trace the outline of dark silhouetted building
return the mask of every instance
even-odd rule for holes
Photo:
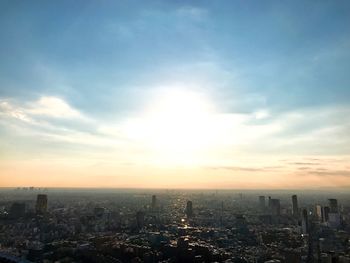
[[[302,214],[302,232],[303,234],[307,234],[309,230],[308,215],[308,213],[306,209],[303,209]]]
[[[323,208],[323,213],[324,217],[323,220],[324,222],[328,222],[329,218],[330,208],[327,206]]]
[[[338,204],[337,199],[328,199],[329,203],[330,213],[338,213]]]
[[[292,212],[294,217],[295,215],[295,217],[299,215],[298,201],[297,196],[298,195],[293,195],[292,198]]]
[[[278,199],[270,199],[270,208],[272,215],[280,215],[280,200]]]
[[[187,201],[185,212],[187,216],[188,217],[192,217],[193,215],[193,206],[192,201]]]
[[[36,213],[39,214],[45,214],[47,211],[47,207],[48,199],[46,194],[39,194],[37,195],[36,208]]]

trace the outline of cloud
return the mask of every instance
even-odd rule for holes
[[[300,166],[307,165],[319,165],[319,163],[309,162],[292,162],[289,164],[296,165],[302,165]]]
[[[263,172],[270,171],[283,168],[282,166],[275,166],[257,167],[249,167],[231,166],[213,166],[211,167],[207,167],[207,169],[220,170],[220,169],[236,171],[249,172]]]
[[[40,117],[68,119],[87,119],[84,115],[77,110],[72,107],[66,102],[62,99],[57,97],[42,96],[38,101],[24,103],[24,106],[20,106],[19,102],[7,99],[0,100],[0,114],[4,117],[10,117],[27,122],[34,122],[34,119]]]
[[[206,9],[197,7],[189,6],[186,6],[182,7],[177,10],[177,14],[182,17],[187,17],[196,20],[201,20],[205,18],[207,16],[208,12]]]
[[[65,118],[74,119],[78,118],[80,119],[84,118],[82,114],[77,110],[73,108],[61,98],[53,97],[49,97],[43,96],[45,97],[42,97],[37,101],[28,105],[30,106],[24,110],[30,115],[38,115],[50,117],[55,118]]]
[[[350,170],[315,170],[313,171],[309,171],[308,174],[315,175],[322,177],[324,176],[339,177],[350,177]]]
[[[348,148],[350,137],[346,132],[349,128],[342,115],[350,110],[346,108],[331,108],[303,109],[277,114],[267,108],[246,113],[222,113],[219,108],[211,111],[201,119],[186,112],[182,114],[190,119],[186,122],[182,119],[177,123],[181,128],[171,124],[173,120],[164,115],[166,112],[162,111],[160,118],[153,114],[148,115],[142,111],[132,116],[125,115],[121,118],[110,120],[101,116],[97,119],[83,113],[79,109],[75,108],[62,98],[50,96],[42,96],[36,100],[23,102],[13,99],[0,99],[0,122],[4,128],[2,133],[7,132],[7,138],[30,138],[31,143],[42,142],[54,145],[61,143],[60,148],[69,148],[77,146],[92,147],[99,152],[109,149],[109,153],[116,151],[127,152],[138,160],[176,160],[176,153],[181,152],[183,156],[192,155],[186,152],[186,145],[184,141],[189,143],[188,150],[197,154],[190,157],[196,159],[197,165],[210,169],[239,171],[246,172],[273,172],[277,170],[298,172],[311,171],[317,164],[321,169],[332,163],[331,158],[326,160],[319,155],[327,154],[335,156],[340,153],[349,154]],[[275,156],[276,152],[281,157],[291,155],[308,157],[286,159],[284,163],[285,169],[278,163],[259,161],[270,156]],[[254,156],[258,162],[246,162],[244,156]],[[190,143],[198,144],[201,150],[192,149]],[[177,104],[180,100],[175,100],[174,108],[171,112],[177,112]],[[237,155],[242,156],[243,162],[237,161]],[[184,149],[178,147],[184,144]],[[165,154],[162,150],[170,152]],[[179,163],[184,159],[179,158]],[[340,160],[339,164],[345,163]]]

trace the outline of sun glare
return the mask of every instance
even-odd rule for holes
[[[127,133],[135,139],[139,139],[158,155],[159,161],[164,162],[170,161],[175,162],[194,162],[199,159],[201,152],[209,147],[215,138],[214,128],[212,124],[215,112],[214,106],[207,97],[202,94],[183,90],[169,90],[160,93],[152,99],[150,105],[146,108],[142,118],[129,122],[127,126]]]

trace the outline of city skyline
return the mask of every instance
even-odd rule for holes
[[[231,1],[154,1],[146,3],[131,2],[63,1],[56,2],[34,1],[1,1],[0,6],[0,95],[0,187],[20,187],[24,186],[47,187],[132,188],[266,189],[310,189],[350,187],[350,94],[348,69],[350,65],[350,5],[348,1],[330,2],[313,2],[293,1],[282,3],[275,1],[261,2]]]

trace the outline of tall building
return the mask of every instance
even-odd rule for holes
[[[308,214],[306,209],[303,209],[302,214],[302,232],[303,234],[307,234],[309,229]]]
[[[338,213],[338,204],[337,199],[328,199],[329,203],[330,213]]]
[[[192,201],[187,201],[185,212],[187,216],[188,217],[192,217],[193,215],[193,206]]]
[[[323,217],[324,215],[323,220],[324,222],[328,222],[329,219],[330,207],[326,206],[323,208]]]
[[[299,215],[299,211],[298,204],[297,195],[293,195],[292,198],[292,212],[294,217],[295,215],[295,217]]]
[[[271,213],[274,215],[280,215],[280,200],[278,199],[270,199],[270,205]]]
[[[36,213],[39,214],[45,214],[47,211],[47,205],[48,201],[47,196],[46,194],[39,194],[37,195],[36,208]]]
[[[320,205],[316,205],[316,215],[319,221],[322,221],[320,222],[324,221],[324,213],[323,209],[324,210],[322,206]]]
[[[259,196],[259,206],[261,211],[264,211],[265,209],[265,196]]]
[[[328,226],[332,228],[338,228],[341,224],[341,218],[339,213],[329,213],[328,216],[329,217],[328,220]]]
[[[152,211],[156,211],[157,207],[157,199],[156,195],[152,195],[152,199],[151,208]]]

